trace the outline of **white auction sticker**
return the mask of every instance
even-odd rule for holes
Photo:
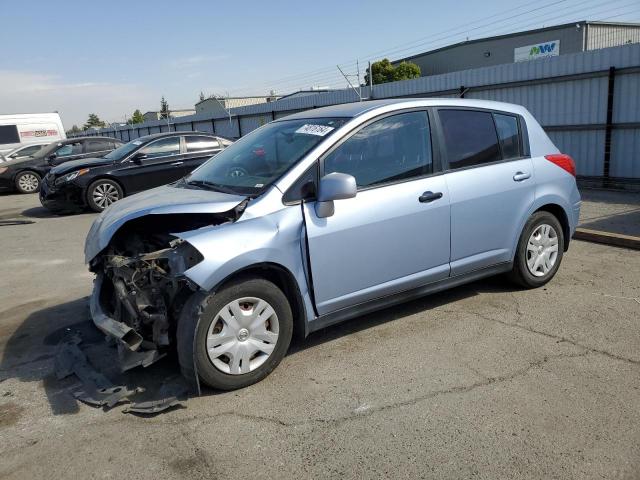
[[[325,136],[335,128],[333,127],[322,125],[308,124],[303,125],[303,126],[296,130],[296,133],[306,134],[320,136]]]

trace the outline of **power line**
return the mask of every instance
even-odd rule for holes
[[[436,48],[452,45],[451,39],[467,34],[473,31],[484,30],[493,25],[499,24],[541,9],[560,4],[568,0],[561,0],[538,6],[533,10],[529,10],[468,29],[464,29],[459,33],[450,34],[436,38],[427,43],[423,40],[439,35],[439,33],[433,34],[414,41],[405,43],[387,50],[381,50],[374,53],[397,53],[409,50],[414,50],[420,45],[420,53],[424,52],[426,46],[433,46],[442,41]],[[298,88],[304,83],[317,85],[324,84],[346,86],[346,83],[342,81],[335,67],[327,67],[282,78],[268,82],[268,89],[276,88],[283,91]],[[505,26],[508,32],[512,32],[524,29],[529,26],[545,24],[550,20],[559,21],[558,12],[588,4],[599,0],[586,0],[549,12],[527,18],[535,18],[535,21],[514,27],[513,25]],[[484,20],[491,19],[521,9],[525,5],[521,5],[499,15],[494,15],[468,23],[472,25]],[[603,8],[602,4],[580,9],[580,20],[585,18],[584,13],[596,9]],[[356,65],[356,60],[346,65],[339,65],[344,69]],[[611,10],[611,4],[624,0],[614,0],[605,7],[607,12]],[[560,15],[562,19],[570,17],[575,19],[576,15],[571,14]],[[637,4],[635,2],[630,4],[622,5],[616,8],[624,8]],[[614,18],[634,12],[632,11],[609,17]],[[250,89],[255,91],[260,87],[246,87],[245,91]],[[399,48],[410,43],[414,47]],[[606,12],[604,11],[596,11],[593,16]],[[364,61],[366,57],[359,57],[359,60]],[[494,26],[491,33],[496,34]],[[454,31],[458,30],[462,27],[456,27]]]

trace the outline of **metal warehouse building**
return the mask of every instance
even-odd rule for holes
[[[464,70],[570,54],[640,42],[640,24],[582,21],[533,30],[462,42],[434,50],[393,61],[393,65],[407,60],[420,66],[422,77]]]

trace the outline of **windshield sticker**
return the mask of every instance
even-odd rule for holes
[[[333,127],[322,125],[306,124],[296,130],[296,134],[297,133],[320,136],[325,136],[335,128]]]
[[[264,187],[264,184],[260,183],[259,183],[255,185],[255,188],[260,188]]]

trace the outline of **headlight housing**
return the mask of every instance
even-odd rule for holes
[[[9,168],[10,167],[0,167],[0,174],[2,174],[6,172]]]
[[[72,181],[78,177],[83,175],[89,172],[90,169],[86,168],[85,168],[70,173],[62,176],[55,181],[57,185],[65,183]]]

